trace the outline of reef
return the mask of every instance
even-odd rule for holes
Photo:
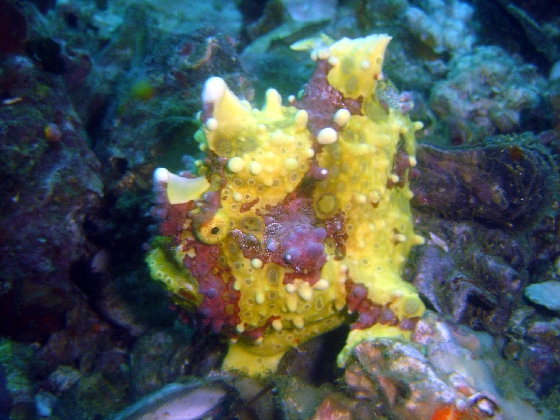
[[[103,188],[99,173],[99,162],[87,146],[83,127],[65,90],[63,80],[41,70],[28,57],[13,55],[2,60],[2,71],[0,75],[0,89],[5,97],[0,108],[1,129],[0,134],[0,192],[2,217],[0,221],[0,250],[3,257],[0,261],[0,315],[4,321],[0,327],[0,334],[31,340],[43,340],[65,326],[66,310],[84,299],[70,279],[69,272],[73,264],[88,253],[89,244],[83,226],[84,222],[99,204]]]
[[[381,79],[383,58],[390,36],[374,35],[362,39],[333,41],[323,37],[320,43],[298,42],[293,48],[311,48],[316,70],[300,98],[290,97],[285,107],[277,90],[267,90],[265,105],[260,111],[236,97],[221,78],[213,77],[206,82],[202,95],[203,107],[199,117],[202,127],[194,136],[206,157],[197,163],[197,173],[184,172],[176,175],[161,167],[154,174],[156,203],[152,213],[159,218],[159,235],[146,259],[154,279],[164,282],[177,306],[195,313],[199,328],[229,337],[229,350],[222,367],[242,370],[254,375],[275,370],[280,357],[288,350],[343,323],[352,323],[347,345],[340,355],[340,364],[356,344],[371,337],[386,336],[407,337],[425,308],[414,288],[399,275],[412,246],[423,243],[423,238],[413,232],[408,174],[416,162],[414,134],[423,124],[412,122],[400,106],[399,96],[391,85]]]
[[[371,0],[345,1],[291,0],[200,2],[105,0],[0,0],[0,112],[2,217],[0,224],[0,419],[108,419],[148,394],[158,397],[168,383],[186,384],[186,392],[172,395],[161,406],[139,401],[149,413],[163,407],[170,416],[194,409],[218,409],[220,418],[408,418],[431,420],[446,418],[560,419],[560,326],[557,293],[560,275],[560,222],[557,169],[560,146],[559,2],[552,0]],[[334,39],[362,37],[383,32],[393,37],[374,81],[375,93],[367,102],[332,84]],[[273,337],[294,335],[274,357],[282,357],[274,374],[257,378],[221,368],[229,345],[254,365]],[[415,233],[427,239],[425,245],[410,247],[391,227],[387,203],[396,197],[409,230],[408,191]],[[411,128],[408,118],[425,126],[414,132],[416,147],[407,133],[385,149],[376,143],[393,122]],[[240,111],[248,134],[240,136],[242,148],[228,150],[230,112],[224,112],[225,103]],[[428,310],[420,317],[399,317],[401,286],[419,296]],[[383,302],[384,285],[369,275],[376,266],[415,287],[399,285],[389,304]],[[175,179],[199,183],[190,203],[169,202]],[[151,248],[163,274],[178,279],[173,288],[152,279],[144,258]],[[228,86],[222,99],[206,96],[201,110],[200,93],[210,77],[219,77]],[[361,203],[364,175],[384,193],[378,205]],[[367,224],[376,230],[366,234],[367,246],[380,243],[380,254],[361,256],[356,238]],[[225,239],[208,245],[216,220],[227,221]],[[349,157],[360,141],[381,153]],[[283,98],[263,100],[265,90],[272,85]],[[155,202],[153,211],[153,172],[160,166]],[[296,116],[308,113],[306,128],[295,127]],[[225,367],[244,364],[230,352]],[[376,130],[362,138],[362,122]],[[273,146],[275,131],[288,143]],[[266,277],[274,268],[278,275],[275,286]],[[328,272],[328,267],[349,268],[344,273]],[[359,165],[375,167],[377,179]],[[300,50],[311,47],[316,61]],[[234,242],[237,252],[219,245]],[[223,86],[217,78],[205,86]],[[334,278],[345,282],[333,289]]]

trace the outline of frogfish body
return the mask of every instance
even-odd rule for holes
[[[415,132],[423,126],[406,115],[408,99],[383,80],[382,65],[389,35],[374,35],[359,39],[323,43],[311,52],[317,68],[300,98],[290,97],[285,105],[277,91],[268,89],[264,107],[259,111],[235,95],[221,78],[213,77],[206,82],[202,95],[201,128],[194,136],[207,157],[197,165],[197,173],[173,174],[161,167],[155,171],[154,178],[159,235],[146,259],[153,278],[165,284],[175,304],[193,313],[203,329],[219,333],[229,340],[229,350],[222,367],[259,375],[274,371],[282,355],[288,350],[343,323],[352,323],[347,343],[338,360],[341,365],[355,344],[372,337],[387,336],[407,337],[425,308],[413,286],[401,279],[401,271],[412,246],[423,243],[423,239],[414,233],[409,203],[412,194],[407,181],[410,168],[415,165]]]

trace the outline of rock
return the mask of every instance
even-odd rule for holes
[[[103,187],[99,174],[99,162],[87,147],[85,130],[72,104],[61,77],[42,71],[38,64],[24,56],[14,55],[1,62],[0,89],[10,100],[4,101],[0,111],[0,120],[3,124],[0,148],[0,193],[2,218],[0,222],[1,241],[0,248],[3,257],[0,262],[0,315],[4,321],[0,327],[0,334],[22,339],[44,341],[48,335],[65,327],[65,312],[74,305],[83,303],[83,298],[71,279],[71,266],[88,254],[90,245],[84,227],[85,220],[92,218],[101,199]]]
[[[533,284],[525,288],[524,295],[531,301],[547,308],[553,311],[560,311],[560,282],[552,280],[541,283]]]
[[[374,404],[376,413],[385,418],[425,420],[440,418],[451,418],[459,412],[467,418],[484,418],[503,419],[520,418],[536,420],[542,418],[540,413],[526,401],[530,396],[523,384],[524,378],[513,364],[506,365],[488,334],[481,334],[463,326],[447,321],[428,311],[418,324],[409,342],[391,338],[380,338],[360,343],[353,351],[347,364],[344,378],[350,394],[357,402],[367,401]],[[317,412],[354,412],[355,407],[347,402],[338,408],[324,400]]]
[[[490,224],[518,230],[522,230],[538,222],[549,205],[552,194],[551,187],[554,168],[548,155],[542,149],[521,144],[529,142],[521,139],[512,139],[508,142],[504,137],[499,143],[485,147],[453,149],[446,150],[427,145],[419,145],[417,155],[419,172],[417,177],[411,179],[411,188],[415,195],[411,202],[418,209],[436,212],[445,217],[466,220],[478,219]]]
[[[421,215],[417,218],[419,222],[419,233],[429,238],[427,244],[415,250],[410,264],[413,284],[418,288],[419,292],[435,310],[442,314],[449,315],[456,321],[494,334],[500,334],[514,310],[522,299],[523,286],[529,282],[528,267],[530,260],[530,247],[515,234],[492,228],[473,222],[459,222]]]

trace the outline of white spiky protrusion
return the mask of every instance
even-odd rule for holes
[[[154,172],[153,178],[156,185],[161,183],[166,185],[165,187],[167,198],[170,204],[180,204],[199,198],[209,187],[209,183],[205,177],[191,178],[187,178],[174,174],[163,168],[157,168]]]
[[[229,159],[227,163],[227,167],[230,171],[234,173],[238,173],[242,171],[243,170],[245,166],[244,162],[242,158],[236,156]]]
[[[218,77],[210,77],[205,83],[202,94],[202,98],[203,102],[207,103],[211,103],[215,104],[221,100],[227,89],[226,82],[222,78]]]
[[[160,183],[164,183],[167,184],[169,180],[169,178],[170,172],[165,168],[160,168],[162,167],[158,168],[154,171],[153,180],[154,178],[154,184]]]
[[[326,127],[319,131],[317,135],[317,142],[321,144],[331,144],[336,142],[338,137],[338,133],[334,129],[330,127]]]
[[[341,127],[347,124],[350,119],[351,115],[349,111],[346,109],[340,109],[334,114],[333,119],[333,121]]]
[[[300,110],[298,111],[297,111],[294,117],[294,121],[295,125],[299,128],[305,128],[307,125],[309,117],[308,112],[304,110]]]

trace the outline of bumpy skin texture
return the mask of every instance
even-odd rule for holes
[[[202,129],[194,136],[207,155],[196,176],[188,173],[174,175],[161,168],[155,172],[156,204],[154,212],[160,219],[160,233],[167,238],[156,243],[147,260],[153,277],[166,283],[176,304],[196,312],[202,328],[222,333],[231,340],[223,368],[244,370],[252,376],[275,370],[280,357],[290,348],[346,322],[353,323],[347,346],[340,355],[341,364],[352,347],[371,336],[407,336],[425,309],[414,287],[402,280],[399,273],[411,247],[424,241],[413,232],[409,202],[408,171],[414,164],[414,131],[421,127],[399,111],[376,99],[384,53],[390,36],[374,35],[361,39],[324,43],[311,54],[317,61],[316,71],[299,101],[292,98],[286,107],[275,90],[268,90],[262,111],[237,98],[220,78],[209,78],[203,92]]]

